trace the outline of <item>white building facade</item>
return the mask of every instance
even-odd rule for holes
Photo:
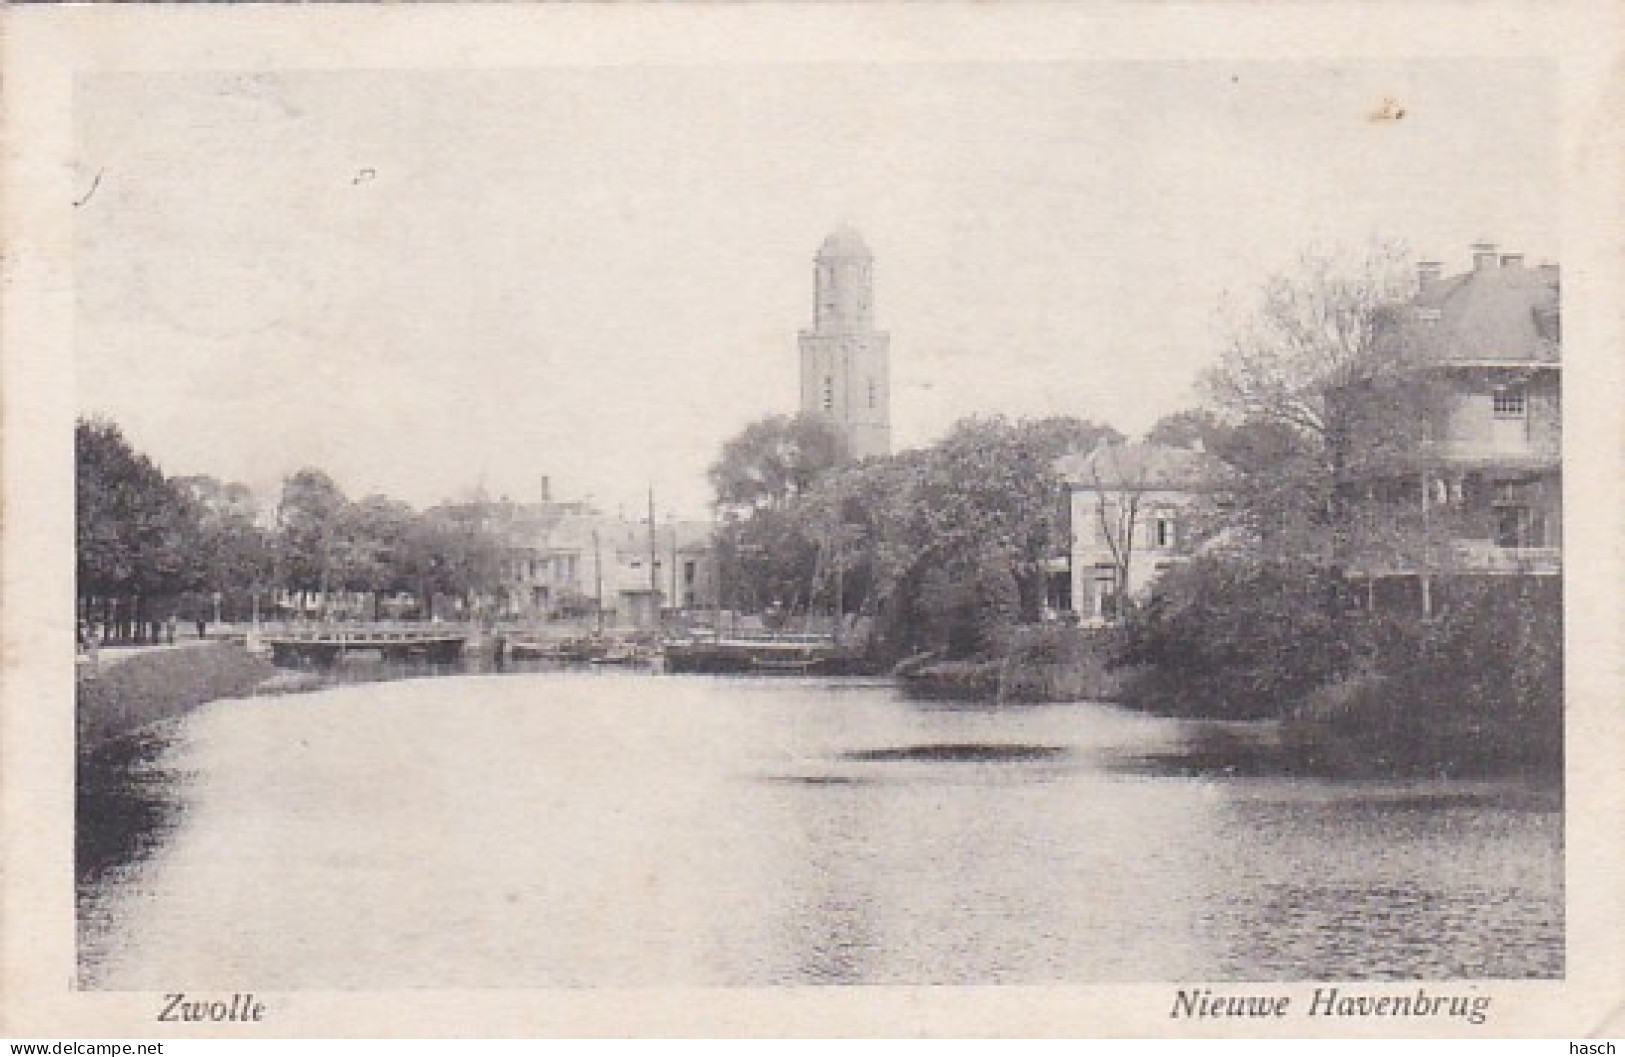
[[[1070,535],[1068,562],[1071,610],[1085,623],[1109,623],[1121,616],[1123,598],[1143,598],[1161,574],[1190,557],[1207,537],[1212,514],[1233,476],[1228,465],[1204,451],[1147,443],[1100,446],[1091,453],[1065,456],[1056,466],[1066,485]]]

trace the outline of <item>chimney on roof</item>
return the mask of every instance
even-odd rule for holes
[[[1442,262],[1430,260],[1424,260],[1417,263],[1417,274],[1419,286],[1424,292],[1433,283],[1438,281],[1442,276]]]
[[[1492,269],[1497,267],[1499,263],[1496,243],[1481,242],[1472,246],[1474,269],[1479,271]]]
[[[551,502],[550,489],[550,478],[547,474],[540,477],[540,494],[541,502],[545,504]]]
[[[1500,260],[1501,267],[1506,268],[1510,268],[1514,267],[1519,268],[1523,268],[1524,257],[1524,253],[1507,253],[1501,255]]]

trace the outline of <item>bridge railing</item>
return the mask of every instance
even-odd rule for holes
[[[340,643],[383,642],[407,642],[467,638],[472,633],[468,626],[458,623],[386,622],[317,624],[294,622],[278,625],[261,625],[258,636],[263,640]]]

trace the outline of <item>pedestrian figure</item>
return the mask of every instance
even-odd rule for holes
[[[201,640],[206,638],[207,619],[199,618],[195,622],[197,638]]]
[[[96,627],[90,620],[80,620],[78,627],[78,634],[79,644],[86,656],[93,672],[97,668],[99,657],[98,648],[101,638]]]
[[[174,645],[176,640],[178,620],[176,616],[172,613],[167,619],[165,627],[166,633],[166,640],[169,645]]]

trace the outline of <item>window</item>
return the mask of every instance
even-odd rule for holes
[[[823,407],[826,412],[833,412],[833,378],[826,376],[823,381]]]
[[[1523,419],[1526,414],[1526,401],[1523,389],[1497,389],[1493,394],[1493,410],[1494,418],[1501,420]]]
[[[869,379],[868,384],[868,405],[870,409],[874,409],[877,405],[877,385],[874,379]]]
[[[1153,545],[1158,548],[1165,549],[1173,547],[1175,539],[1175,526],[1172,514],[1161,513],[1156,516],[1153,526]]]
[[[1535,520],[1530,509],[1524,506],[1498,506],[1495,511],[1495,545],[1502,548],[1519,548],[1533,545],[1536,539]]]

